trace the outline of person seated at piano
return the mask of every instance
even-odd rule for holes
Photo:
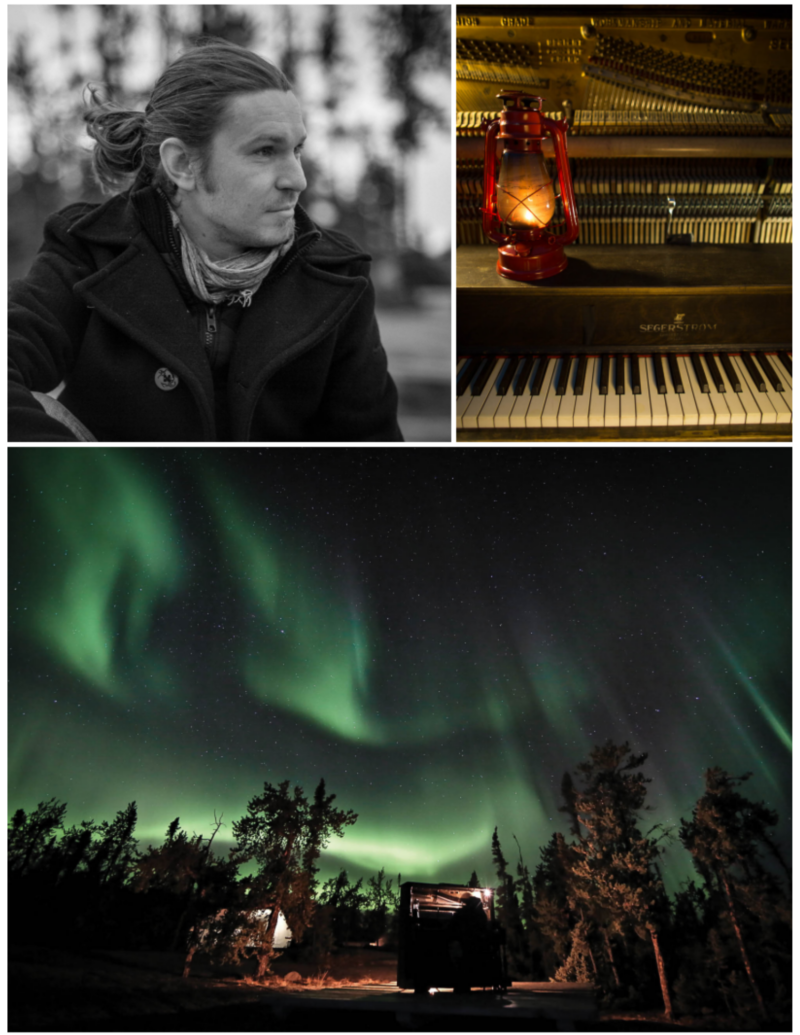
[[[318,228],[297,203],[306,184],[300,156],[306,134],[300,105],[281,71],[254,53],[216,39],[190,49],[162,74],[143,113],[100,102],[95,92],[84,119],[95,144],[92,165],[103,189],[119,191],[103,204],[74,203],[48,219],[43,244],[27,276],[12,285],[9,318],[9,438],[13,441],[401,441],[397,420],[397,397],[376,323],[369,256],[343,233]]]

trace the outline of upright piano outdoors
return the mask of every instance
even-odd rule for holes
[[[398,935],[398,986],[426,994],[431,989],[452,989],[457,992],[467,992],[473,989],[505,990],[510,984],[506,968],[503,932],[494,918],[492,889],[453,885],[406,882],[401,887]]]

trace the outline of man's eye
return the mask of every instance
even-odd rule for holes
[[[295,149],[294,153],[297,158],[301,158],[303,154],[303,145],[301,145],[296,148]]]

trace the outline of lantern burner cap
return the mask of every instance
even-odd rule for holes
[[[535,110],[541,112],[544,101],[545,100],[541,97],[528,94],[523,91],[504,91],[495,96],[503,101],[505,110]],[[534,101],[538,101],[538,108],[532,108],[531,106]]]

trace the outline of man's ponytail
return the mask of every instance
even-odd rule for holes
[[[98,182],[104,190],[112,192],[124,186],[130,177],[139,173],[144,163],[143,154],[147,136],[147,115],[143,112],[124,108],[111,102],[100,101],[95,90],[91,87],[92,107],[83,114],[88,134],[95,142],[92,158],[93,171]]]

